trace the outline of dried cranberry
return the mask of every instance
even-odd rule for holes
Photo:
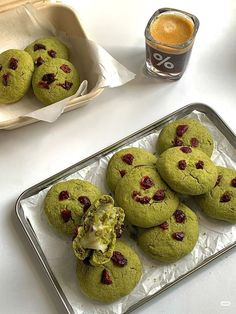
[[[191,148],[187,146],[184,146],[180,148],[181,151],[185,153],[191,153],[192,151],[192,149]]]
[[[164,223],[158,225],[158,227],[159,227],[164,230],[167,230],[169,226],[170,225],[166,222],[162,222]]]
[[[105,269],[102,271],[102,276],[101,281],[102,283],[108,285],[112,284],[112,280],[110,275],[108,271]]]
[[[47,83],[49,85],[55,81],[55,74],[53,73],[48,73],[44,75],[43,74],[42,81]]]
[[[173,146],[177,147],[175,146],[182,146],[183,145],[183,141],[179,139],[176,137],[175,138],[173,142],[172,140]]]
[[[176,232],[172,234],[172,236],[175,240],[180,241],[182,241],[184,238],[184,232]]]
[[[0,72],[2,69],[2,65],[0,63]]]
[[[8,86],[8,82],[10,74],[8,73],[4,74],[3,74],[2,78],[2,82],[4,86]]]
[[[73,83],[66,80],[65,81],[64,83],[57,84],[63,88],[63,89],[68,90],[73,86]]]
[[[42,88],[49,89],[49,84],[46,82],[41,81],[37,84]]]
[[[180,170],[184,170],[185,169],[187,165],[185,160],[180,160],[178,163],[178,167]]]
[[[141,197],[136,197],[136,199],[135,200],[140,203],[143,204],[148,204],[150,202],[151,198],[148,196],[145,196]]]
[[[153,196],[153,200],[158,201],[163,201],[165,197],[165,191],[160,189],[161,190],[157,190]]]
[[[18,66],[18,60],[16,58],[12,57],[9,62],[9,63],[8,67],[13,70],[16,70]]]
[[[121,177],[125,176],[127,172],[125,171],[127,170],[120,170],[119,172]]]
[[[204,167],[204,162],[200,160],[195,164],[197,170],[198,169],[203,169]]]
[[[117,238],[121,238],[124,228],[124,224],[122,224],[122,225],[118,227],[116,224],[115,229],[116,236]]]
[[[137,191],[133,191],[132,193],[132,197],[134,200],[137,196],[141,196],[141,193]]]
[[[38,67],[44,63],[46,62],[41,58],[43,57],[39,57],[35,60],[34,64]]]
[[[69,221],[70,220],[72,216],[71,215],[71,210],[70,210],[66,208],[62,210],[61,213],[61,217],[64,221],[65,223]]]
[[[236,187],[236,177],[232,179],[231,182],[231,186]]]
[[[199,140],[196,138],[191,138],[190,142],[192,147],[198,147],[199,145]]]
[[[182,136],[188,129],[188,125],[178,125],[176,129],[176,135],[180,137],[182,137]]]
[[[141,187],[145,190],[151,188],[154,184],[153,180],[149,177],[148,176],[144,176],[144,178],[143,176],[140,182]]]
[[[220,202],[225,202],[223,203],[228,202],[232,199],[231,198],[230,193],[229,192],[225,192],[220,198]]]
[[[129,153],[127,154],[126,154],[121,157],[122,161],[129,165],[132,165],[134,158],[135,157],[131,154]]]
[[[127,260],[121,252],[117,251],[113,251],[113,254],[111,258],[112,262],[116,265],[120,266],[121,267],[125,267],[123,266],[127,265]]]
[[[34,45],[34,51],[40,50],[43,49],[41,50],[46,50],[46,46],[42,44],[38,43]]]
[[[56,58],[57,53],[55,53],[57,52],[53,50],[49,50],[48,53],[49,56],[53,58]]]
[[[66,64],[62,64],[60,67],[60,69],[66,73],[70,73],[71,72],[71,68],[67,65]]]
[[[65,200],[69,198],[69,192],[67,191],[61,191],[59,194],[59,199],[60,201]]]
[[[217,180],[214,187],[220,184],[220,182],[223,177],[223,175],[218,175]]]
[[[83,206],[83,211],[86,212],[91,205],[91,203],[88,197],[86,196],[80,196],[78,199],[78,200]]]
[[[183,223],[185,221],[186,217],[185,213],[183,211],[179,209],[178,209],[174,212],[174,216],[177,223]]]

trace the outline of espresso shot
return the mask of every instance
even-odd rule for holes
[[[188,63],[194,41],[199,25],[198,19],[193,15],[186,12],[174,9],[164,8],[155,12],[149,21],[145,30],[146,48],[146,72],[153,76],[167,78],[173,80],[180,79],[185,70]]]

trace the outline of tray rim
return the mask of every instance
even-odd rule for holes
[[[213,123],[217,121],[220,126],[216,126],[236,150],[236,136],[219,115],[208,105],[201,103],[191,103],[186,105],[139,130],[132,133],[126,137],[78,162],[51,176],[27,189],[23,192],[20,195],[17,199],[15,205],[15,213],[21,226],[23,229],[26,236],[38,258],[49,280],[56,291],[59,298],[64,306],[68,314],[73,314],[74,310],[65,295],[52,270],[49,265],[42,249],[37,239],[37,237],[28,219],[24,216],[24,212],[20,203],[23,199],[27,198],[37,193],[41,190],[46,188],[56,182],[85,167],[96,160],[107,154],[111,151],[124,145],[127,141],[134,142],[137,137],[149,132],[158,127],[159,128],[174,118],[182,118],[175,115],[180,115],[184,116],[196,110],[205,114]],[[125,314],[130,313],[147,302],[189,276],[196,271],[202,268],[222,255],[235,247],[236,247],[236,241],[225,248],[210,256],[198,265],[172,282],[165,285],[158,291],[152,295],[144,298],[128,308],[124,313]]]

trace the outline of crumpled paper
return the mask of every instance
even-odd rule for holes
[[[67,104],[76,97],[85,95],[88,91],[89,85],[96,83],[93,89],[108,87],[114,87],[122,85],[133,79],[136,76],[116,60],[105,50],[94,42],[81,38],[72,36],[57,31],[51,23],[44,16],[40,10],[35,9],[32,5],[28,4],[0,14],[1,42],[0,53],[8,49],[23,49],[34,40],[41,37],[55,36],[62,40],[69,48],[71,53],[71,60],[78,70],[82,77],[82,81],[76,94],[61,101],[45,107],[38,101],[31,90],[19,101],[13,104],[1,104],[0,109],[0,122],[4,122],[10,120],[20,117],[30,117],[39,120],[50,122],[54,122],[63,112]]]
[[[45,196],[49,188],[47,188],[21,202],[25,217],[30,223],[49,264],[51,269],[71,306],[75,314],[119,314],[124,313],[131,307],[136,307],[139,302],[143,302],[145,298],[150,297],[164,289],[169,285],[197,267],[217,253],[235,243],[236,243],[236,226],[222,221],[219,221],[206,217],[191,199],[185,199],[185,203],[196,212],[199,220],[200,228],[200,232],[198,242],[192,252],[175,263],[165,264],[155,261],[145,255],[127,233],[121,238],[130,245],[138,253],[143,265],[143,274],[139,283],[133,291],[127,296],[109,305],[105,305],[91,300],[87,298],[80,292],[76,277],[76,260],[71,247],[71,240],[54,232],[48,223],[43,210],[43,204]],[[196,111],[187,116],[202,122],[210,131],[214,139],[214,148],[212,160],[218,165],[236,169],[236,155],[235,150],[213,123],[209,120],[205,114]],[[103,193],[109,193],[105,184],[106,170],[108,162],[115,151],[97,160],[69,176],[66,180],[75,178],[87,180],[98,186]],[[133,147],[141,147],[151,152],[155,152],[156,143],[160,130],[155,130],[150,134],[137,140],[129,145]]]

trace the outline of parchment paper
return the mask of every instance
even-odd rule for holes
[[[62,40],[70,49],[70,58],[72,62],[76,67],[82,80],[81,84],[76,94],[63,100],[49,106],[44,107],[36,98],[31,89],[19,102],[12,104],[0,104],[0,122],[11,120],[20,117],[30,117],[49,122],[53,122],[63,113],[64,109],[68,102],[76,97],[81,96],[86,94],[88,89],[88,85],[95,85],[94,89],[106,87],[114,87],[122,85],[133,79],[136,76],[105,51],[102,47],[91,41],[86,39],[72,36],[58,31],[54,27],[49,20],[46,20],[42,13],[31,5],[27,4],[5,12],[0,14],[0,28],[1,40],[0,53],[8,49],[23,49],[33,41],[41,37],[55,36]]]
[[[143,275],[137,287],[133,290],[131,294],[110,305],[104,305],[90,300],[81,294],[77,282],[75,274],[76,266],[76,259],[72,252],[71,241],[64,237],[54,232],[48,223],[43,210],[43,202],[48,189],[44,189],[39,193],[21,202],[25,215],[30,222],[36,234],[41,247],[48,261],[50,266],[65,294],[73,308],[75,313],[85,313],[83,314],[99,313],[104,314],[113,313],[120,314],[125,312],[128,308],[144,298],[152,295],[163,287],[172,282],[198,265],[206,259],[236,241],[236,225],[232,225],[228,223],[215,220],[208,218],[202,214],[200,209],[190,200],[186,200],[188,205],[195,211],[199,219],[200,227],[200,232],[199,239],[194,249],[191,253],[175,263],[165,265],[151,259],[142,252],[133,240],[129,236],[127,232],[124,236],[123,240],[136,250],[140,257],[143,265]],[[204,114],[197,112],[193,112],[188,117],[199,119],[210,131],[213,135],[215,148],[212,157],[212,159],[216,164],[236,169],[236,154],[235,150],[222,134],[208,119]],[[95,184],[105,193],[109,193],[105,184],[105,175],[107,164],[112,155],[111,153],[96,162],[80,170],[67,178],[68,179],[74,178],[85,179]],[[155,152],[155,146],[159,131],[158,131],[136,141],[128,146],[141,147],[146,149],[151,152]]]

